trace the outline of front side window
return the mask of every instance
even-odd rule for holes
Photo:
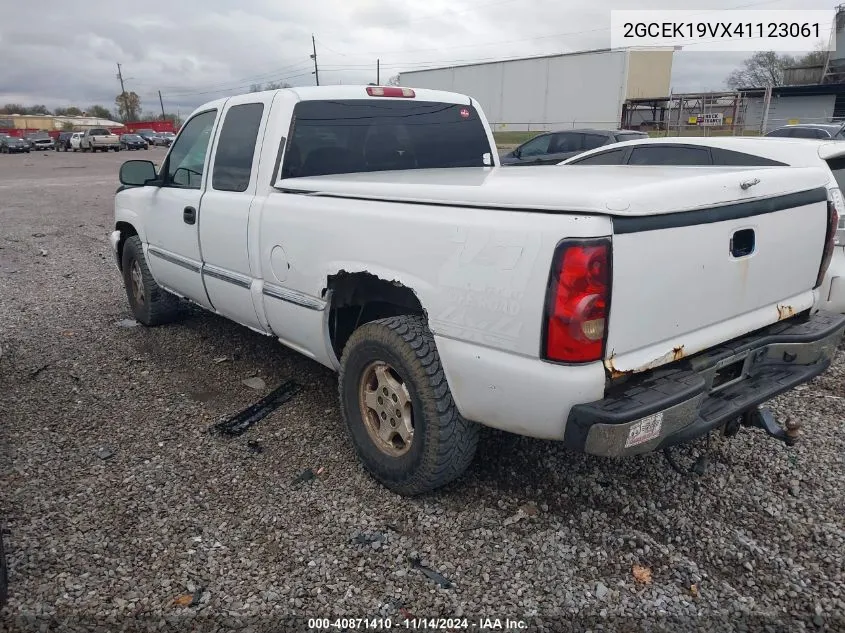
[[[221,191],[243,192],[247,190],[250,180],[257,138],[264,107],[260,102],[233,106],[227,111],[218,140],[212,175],[212,188]]]
[[[211,138],[211,132],[218,113],[215,109],[198,114],[186,123],[180,135],[173,145],[167,161],[166,178],[166,184],[178,187],[200,189],[206,155]]]
[[[553,135],[547,134],[536,137],[527,142],[520,148],[519,155],[521,157],[526,157],[539,156],[548,154],[553,140]]]
[[[792,137],[792,128],[779,128],[768,133],[766,136],[775,137]]]
[[[470,105],[417,101],[413,99],[382,99],[374,98],[324,101],[302,101],[294,107],[294,126],[284,158],[282,178],[333,174],[432,168],[479,167],[491,164],[492,152],[485,128],[477,111]]]

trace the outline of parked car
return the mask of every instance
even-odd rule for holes
[[[120,145],[119,137],[105,128],[92,128],[85,131],[80,138],[80,149],[83,151],[89,151],[93,152],[100,151],[120,151]]]
[[[504,165],[552,165],[579,153],[612,143],[649,137],[647,133],[628,130],[606,130],[580,129],[575,130],[543,133],[529,140],[510,152],[503,155],[500,162]]]
[[[72,149],[71,144],[71,138],[74,133],[72,132],[61,132],[58,136],[55,143],[55,147],[56,151],[64,151],[66,152]]]
[[[152,139],[152,144],[158,146],[162,146],[169,147],[172,143],[175,138],[175,134],[171,132],[163,132],[155,134]]]
[[[70,141],[70,145],[71,149],[75,152],[81,149],[81,141],[83,134],[82,132],[75,132],[71,134]]]
[[[787,443],[790,437],[759,404],[826,371],[845,330],[845,316],[812,310],[815,292],[826,271],[834,245],[837,212],[829,200],[824,169],[793,167],[647,170],[619,168],[499,168],[487,120],[473,99],[453,93],[397,87],[326,86],[251,93],[206,103],[189,117],[158,171],[152,161],[132,160],[122,164],[111,241],[133,316],[149,327],[175,319],[178,296],[279,340],[339,373],[340,411],[360,460],[375,478],[399,494],[421,494],[458,478],[476,450],[479,423],[528,436],[560,440],[575,450],[602,456],[628,456],[662,449],[723,429],[728,437],[744,426],[761,428]]]
[[[148,150],[148,144],[140,135],[134,134],[124,134],[120,136],[120,145],[122,149],[129,150],[139,150],[141,149]]]
[[[826,186],[839,216],[836,238],[836,244],[829,267],[819,290],[817,308],[845,314],[845,204],[842,193],[845,188],[845,145],[831,140],[826,141],[790,138],[764,137],[689,137],[685,138],[654,138],[613,145],[589,152],[560,163],[572,166],[607,165],[673,166],[701,166],[771,167],[780,166],[805,167],[821,167],[828,175]]]
[[[25,140],[29,145],[30,149],[38,151],[39,150],[53,150],[55,147],[55,143],[52,137],[46,132],[36,132],[25,136]]]
[[[148,144],[152,144],[152,139],[156,134],[155,130],[149,129],[141,129],[133,132],[145,140]]]
[[[845,139],[845,124],[841,123],[821,124],[823,123],[813,123],[809,124],[797,124],[784,126],[768,132],[765,136],[776,137],[799,138],[811,139],[840,140]]]
[[[0,135],[0,152],[8,154],[13,153],[28,153],[31,151],[28,143],[22,138],[5,135]]]

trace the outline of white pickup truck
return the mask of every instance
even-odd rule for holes
[[[120,145],[119,136],[112,133],[107,128],[92,128],[85,131],[80,138],[79,147],[82,151],[89,151],[93,152],[100,151],[106,152],[110,150],[115,151],[120,151]]]
[[[624,168],[613,166],[568,170],[544,167],[500,168],[488,123],[475,100],[458,94],[396,87],[334,86],[267,91],[217,100],[198,108],[185,123],[158,171],[150,161],[130,160],[121,167],[111,240],[134,316],[148,326],[172,320],[179,296],[267,335],[339,372],[340,407],[358,456],[370,474],[402,495],[426,492],[458,478],[474,456],[479,424],[539,438],[561,440],[574,449],[601,456],[625,456],[663,449],[720,429],[730,435],[746,424],[786,440],[792,437],[757,406],[826,370],[845,329],[845,316],[814,310],[814,301],[832,252],[837,215],[824,186],[829,176],[818,168]]]

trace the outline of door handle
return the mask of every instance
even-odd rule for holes
[[[196,220],[196,210],[193,206],[188,206],[184,208],[183,215],[183,221],[187,224],[191,225],[195,224]]]

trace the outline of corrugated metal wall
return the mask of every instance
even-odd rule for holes
[[[766,129],[767,132],[790,123],[814,123],[831,122],[835,101],[835,95],[816,95],[814,96],[797,96],[783,97],[773,96],[770,105]],[[744,114],[743,128],[747,130],[758,130],[762,124],[764,113],[764,99],[760,97],[747,98],[747,107]]]
[[[556,56],[405,73],[400,73],[400,83],[404,86],[445,90],[468,94],[478,101],[495,130],[536,130],[592,127],[610,129],[618,127],[627,85],[626,76],[627,51],[598,51],[586,53]]]

